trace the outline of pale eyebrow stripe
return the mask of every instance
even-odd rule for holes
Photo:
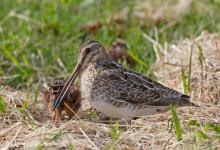
[[[98,43],[94,43],[90,44],[83,48],[85,49],[93,47],[94,45],[98,45]]]
[[[91,41],[88,41],[81,46],[80,49],[81,50],[86,47],[92,44],[98,44],[100,43],[94,40]]]

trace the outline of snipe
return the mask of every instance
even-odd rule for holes
[[[158,112],[166,111],[170,104],[180,106],[191,105],[193,104],[189,101],[190,97],[186,95],[164,86],[159,83],[148,78],[140,74],[130,70],[126,68],[112,60],[107,54],[104,47],[99,42],[92,40],[86,42],[80,47],[78,57],[78,62],[73,73],[67,81],[64,86],[58,97],[53,101],[54,112],[59,106],[64,97],[71,85],[79,75],[81,80],[81,91],[82,97],[89,101],[94,108],[110,117],[121,118],[130,118],[154,114]]]

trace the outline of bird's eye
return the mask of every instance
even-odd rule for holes
[[[87,48],[85,49],[86,53],[89,53],[91,50],[91,48]]]

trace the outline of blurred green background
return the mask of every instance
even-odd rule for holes
[[[165,1],[161,0],[122,0],[118,1],[114,0],[0,0],[0,83],[4,85],[7,84],[14,87],[29,87],[35,85],[40,88],[47,79],[66,78],[73,69],[77,60],[77,49],[84,40],[89,39],[95,39],[103,43],[104,47],[110,47],[113,42],[119,38],[124,40],[128,44],[129,53],[135,59],[136,63],[135,70],[146,75],[152,76],[152,65],[155,61],[155,56],[152,44],[142,36],[143,32],[163,45],[166,43],[175,43],[187,37],[194,37],[198,35],[203,31],[214,32],[220,32],[220,0],[205,0],[201,1],[191,0],[169,0]]]

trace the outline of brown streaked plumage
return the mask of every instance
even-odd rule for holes
[[[122,118],[130,118],[154,114],[158,112],[166,111],[170,104],[181,106],[189,105],[193,104],[189,101],[190,97],[186,95],[164,86],[159,83],[148,78],[140,74],[126,68],[112,60],[107,54],[103,46],[99,42],[91,40],[84,43],[79,49],[78,62],[75,69],[73,73],[66,83],[59,96],[55,99],[53,104],[54,110],[58,108],[60,103],[68,90],[68,89],[78,76],[80,76],[81,84],[81,89],[82,97],[89,101],[93,107],[94,107],[99,111],[111,117]]]

